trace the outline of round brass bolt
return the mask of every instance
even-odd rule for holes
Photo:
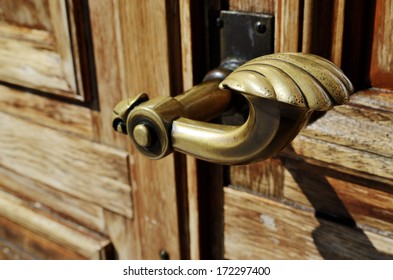
[[[141,146],[144,147],[149,147],[152,143],[152,139],[150,130],[148,126],[144,124],[139,124],[135,126],[133,132],[133,137],[136,143]]]

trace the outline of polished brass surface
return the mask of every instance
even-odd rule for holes
[[[143,93],[136,96],[137,97],[129,98],[125,99],[118,103],[115,107],[112,114],[112,125],[115,130],[120,133],[127,134],[126,124],[126,120],[129,113],[133,108],[143,102],[147,101],[149,99],[148,98],[147,94]]]
[[[291,141],[296,134],[304,125],[312,111],[310,110],[281,103],[274,100],[264,99],[251,95],[245,95],[250,109],[248,117],[245,123],[239,126],[233,126],[217,124],[209,124],[184,118],[179,118],[173,122],[172,133],[173,146],[175,150],[189,154],[197,158],[220,164],[244,164],[265,159],[275,154]]]
[[[126,123],[126,129],[133,143],[138,150],[147,156],[156,159],[162,158],[173,151],[172,143],[173,141],[171,134],[173,121],[181,117],[197,120],[208,121],[228,109],[231,99],[231,94],[229,90],[222,90],[217,87],[221,80],[210,80],[194,87],[182,95],[174,97],[158,97],[152,100],[146,101],[129,112]],[[141,124],[147,128],[143,131],[149,131],[149,145],[145,145],[143,139],[146,132],[142,132]]]
[[[349,95],[353,92],[353,88],[350,82],[339,68],[329,61],[316,55],[300,53],[280,53],[260,57],[252,60],[241,66],[233,72],[220,84],[220,88],[229,88],[237,91],[256,95],[265,98],[274,99],[278,101],[301,107],[309,108],[313,110],[324,111],[331,109],[335,105],[339,105],[349,101]]]
[[[138,145],[145,147],[147,147],[151,146],[152,142],[152,134],[148,126],[144,124],[139,124],[135,126],[133,130],[133,137]]]
[[[176,97],[160,97],[150,100],[143,94],[135,98],[120,102],[115,108],[113,125],[116,130],[129,135],[136,148],[145,155],[154,159],[162,158],[174,150],[186,153],[201,159],[221,164],[244,164],[265,159],[276,154],[290,142],[308,121],[311,114],[314,110],[324,111],[349,100],[349,96],[353,90],[351,83],[337,66],[326,60],[314,55],[299,53],[282,53],[260,57],[243,64],[230,74],[225,80],[215,79],[207,81]],[[241,124],[227,125],[207,122],[224,113],[234,112],[234,109],[247,116]]]

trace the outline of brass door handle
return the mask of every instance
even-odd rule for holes
[[[278,53],[257,58],[247,62],[236,69],[223,80],[219,78],[212,78],[176,97],[160,97],[149,100],[145,93],[134,98],[121,101],[114,109],[113,118],[113,126],[117,131],[129,135],[136,148],[145,155],[153,159],[160,159],[175,150],[208,161],[221,164],[244,164],[265,159],[274,155],[290,143],[308,121],[312,111],[325,111],[348,101],[353,88],[351,83],[337,66],[327,60],[315,55],[299,53]],[[247,116],[241,124],[224,124],[207,122],[225,112],[233,112],[234,108]]]

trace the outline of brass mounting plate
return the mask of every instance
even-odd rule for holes
[[[220,39],[221,57],[221,61],[231,58],[247,61],[256,57],[273,53],[274,51],[274,16],[269,14],[262,14],[233,11],[221,11],[219,21],[221,29]]]

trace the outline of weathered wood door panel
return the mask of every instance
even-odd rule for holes
[[[63,1],[25,0],[15,9],[15,1],[0,0],[0,258],[50,258],[55,259],[140,258],[145,259],[168,258],[219,258],[298,259],[339,258],[390,259],[393,255],[392,129],[393,101],[391,90],[392,60],[391,1],[312,0],[148,1],[107,0]],[[214,23],[220,9],[272,13],[275,17],[275,52],[301,51],[319,54],[341,66],[353,82],[357,90],[349,103],[319,117],[300,134],[291,145],[276,157],[257,164],[228,167],[213,165],[176,154],[159,161],[148,160],[133,150],[125,136],[115,133],[111,126],[112,107],[122,99],[146,91],[151,98],[160,95],[175,95],[199,82],[206,71],[218,64],[217,48],[208,48],[218,42],[218,28],[207,24],[202,18]]]
[[[229,184],[224,189],[224,258],[308,259],[393,259],[392,180],[392,136],[393,98],[388,76],[392,77],[392,63],[391,30],[386,28],[392,21],[390,1],[378,1],[374,2],[356,1],[282,1],[278,0],[269,4],[255,1],[230,1],[233,9],[268,11],[276,15],[276,51],[306,51],[325,56],[341,66],[354,83],[357,90],[347,105],[337,107],[306,127],[287,149],[275,158],[252,165],[231,167]],[[362,33],[352,31],[362,27]],[[361,46],[353,43],[362,41]]]
[[[88,70],[86,38],[80,28],[87,23],[82,21],[85,8],[81,2],[75,1],[60,1],[28,0],[19,1],[1,0],[0,5],[0,41],[1,47],[0,70],[1,80],[5,82],[71,98],[82,101],[89,100],[91,92],[88,84],[92,74],[86,75]]]
[[[180,74],[174,61],[181,61],[169,50],[177,44],[178,16],[176,2],[154,1],[74,1],[63,0],[57,1],[35,0],[15,1],[1,0],[0,5],[0,224],[0,258],[52,259],[159,258],[168,255],[172,258],[185,257],[180,242],[186,223],[179,224],[177,196],[181,189],[181,180],[177,179],[175,166],[180,160],[175,156],[160,162],[151,162],[136,154],[130,148],[126,138],[116,133],[111,126],[112,108],[123,98],[146,90],[153,95],[173,95],[182,82],[174,77]]]
[[[199,20],[203,14],[212,27],[220,9],[267,13],[275,15],[275,52],[305,52],[318,54],[329,59],[341,67],[354,84],[356,91],[348,104],[338,107],[322,116],[315,115],[316,120],[307,126],[288,148],[274,158],[255,164],[223,168],[187,158],[188,191],[191,258],[312,259],[329,258],[393,259],[392,234],[392,155],[392,116],[393,100],[391,90],[392,64],[391,31],[387,26],[391,25],[391,1],[361,1],[341,0],[329,1],[299,0],[243,1],[231,0],[226,1],[207,1],[198,4],[192,1],[181,1],[183,79],[185,90],[199,82],[208,69],[217,65],[217,50],[211,47],[217,32],[208,28]]]

